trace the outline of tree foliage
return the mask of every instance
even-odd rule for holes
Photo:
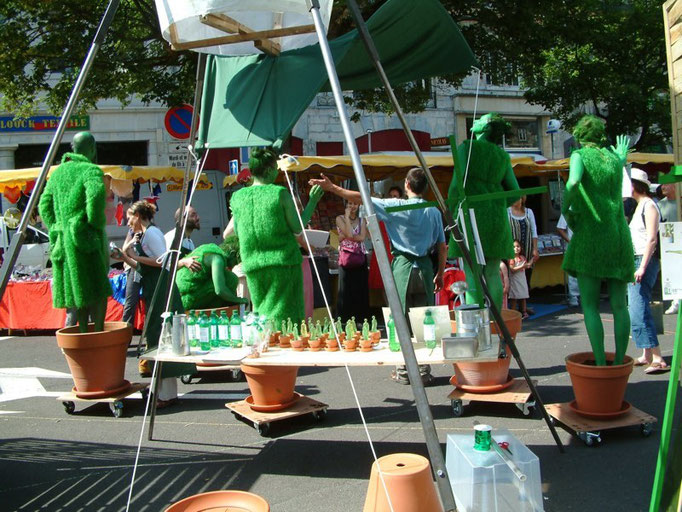
[[[643,148],[669,136],[670,128],[664,39],[660,2],[652,0],[500,0],[491,3],[478,0],[441,0],[444,6],[458,23],[485,71],[497,83],[509,82],[521,75],[527,100],[548,110],[570,127],[587,108],[606,120],[609,133],[642,133],[637,147]],[[53,113],[61,112],[109,0],[5,0],[0,3],[0,72],[5,79],[0,81],[1,109],[23,116],[35,110],[39,101],[44,101]],[[158,101],[171,106],[191,101],[195,83],[196,53],[173,51],[161,37],[153,0],[122,0],[111,30],[99,53],[81,96],[80,110],[91,109],[100,98],[114,98],[126,104],[134,94],[146,102]],[[354,109],[390,113],[392,109],[382,89],[357,91],[346,99]],[[430,97],[430,89],[419,82],[395,88],[405,112],[422,111]],[[344,0],[335,0],[330,37],[336,37],[355,27]],[[358,0],[365,20],[387,0]],[[463,75],[440,77],[443,84],[460,85]]]

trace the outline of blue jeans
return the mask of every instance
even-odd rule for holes
[[[660,269],[660,263],[658,259],[652,258],[648,264],[646,270],[640,283],[628,283],[628,306],[631,323],[632,337],[638,349],[647,349],[659,346],[653,317],[650,309],[651,293]],[[638,268],[643,256],[639,255],[635,255],[635,268]]]

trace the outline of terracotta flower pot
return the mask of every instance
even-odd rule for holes
[[[432,476],[429,461],[423,456],[407,453],[397,453],[384,456],[373,463],[363,512],[388,512],[392,510],[396,512],[442,512],[443,508],[440,502]],[[377,464],[380,464],[386,491],[379,475]],[[387,490],[390,497],[391,506],[385,494]]]
[[[291,346],[294,351],[303,351],[304,349],[304,344],[303,340],[299,338],[300,339],[292,340],[290,341]]]
[[[346,337],[346,336],[345,332],[341,332],[337,334],[339,335],[338,336],[339,342],[343,343],[345,341]]]
[[[316,352],[321,350],[323,344],[322,340],[318,338],[319,339],[311,339],[309,342],[310,349],[312,352]]]
[[[344,346],[344,350],[349,352],[354,351],[357,349],[358,343],[356,340],[352,339],[345,342]]]
[[[489,362],[461,362],[452,364],[456,373],[450,380],[451,384],[465,391],[477,393],[487,393],[496,392],[510,386],[513,381],[507,374],[512,357],[508,357]],[[500,312],[513,340],[521,329],[521,313],[515,310],[504,309]],[[496,336],[499,332],[496,322],[491,322],[491,334]],[[456,332],[456,321],[451,319],[452,332]]]
[[[124,378],[127,349],[132,336],[132,327],[125,322],[105,322],[103,332],[93,332],[94,324],[89,325],[90,333],[80,333],[78,326],[64,328],[57,331],[56,335],[58,344],[66,358],[74,381],[76,395],[82,398],[98,398],[116,395],[130,387],[130,383]]]
[[[359,341],[360,347],[360,351],[364,352],[368,352],[373,350],[373,344],[371,339],[362,339]]]
[[[590,417],[601,417],[605,419],[617,416],[627,411],[627,404],[623,401],[628,380],[633,368],[634,359],[625,355],[624,364],[616,365],[610,364],[614,361],[615,354],[611,352],[606,352],[607,366],[595,366],[593,352],[581,352],[569,355],[565,358],[567,370],[570,376],[576,400],[573,409],[578,413]]]
[[[329,351],[337,351],[339,350],[339,346],[337,340],[334,338],[330,338],[326,340],[326,350]]]
[[[294,391],[298,369],[294,366],[252,366],[241,363],[240,368],[246,377],[251,394],[250,401],[247,397],[248,404],[255,410],[273,411],[283,409],[289,406],[299,397]]]
[[[381,332],[379,331],[374,331],[370,333],[370,338],[373,344],[375,344],[375,345],[379,343],[381,338]]]
[[[303,335],[299,338],[302,340],[304,349],[305,348],[308,348],[309,346],[310,335]]]
[[[280,331],[275,331],[270,334],[269,341],[269,346],[275,346],[279,344],[279,340],[281,333]]]
[[[172,505],[165,512],[195,512],[209,510],[235,510],[247,512],[270,512],[269,504],[260,496],[250,493],[242,491],[223,490],[204,493],[186,498]]]
[[[290,340],[291,342],[291,337],[287,335],[281,334],[279,337],[279,344],[280,348],[289,348],[291,347]]]

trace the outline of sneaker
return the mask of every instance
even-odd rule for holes
[[[150,378],[152,375],[153,366],[149,360],[138,360],[138,370],[141,378]]]
[[[673,300],[670,306],[670,307],[663,313],[667,315],[672,314],[677,314],[679,310],[679,300]]]
[[[405,385],[409,385],[410,383],[409,379],[405,374],[404,376],[401,372],[397,372],[394,369],[391,373],[391,379],[395,382],[399,384]]]
[[[579,306],[579,302],[577,298],[570,298],[568,302],[568,306],[573,307],[577,307]]]

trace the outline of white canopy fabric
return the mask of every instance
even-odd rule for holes
[[[159,21],[163,36],[176,49],[190,49],[200,52],[222,55],[247,55],[266,52],[258,42],[262,40],[238,42],[223,45],[221,41],[228,37],[248,37],[249,32],[257,32],[284,29],[289,29],[295,34],[282,37],[271,36],[268,40],[278,46],[277,53],[318,43],[317,37],[312,26],[313,22],[306,0],[155,0]],[[326,29],[330,20],[333,0],[320,0],[320,14]],[[297,34],[295,27],[307,27],[307,33]]]

